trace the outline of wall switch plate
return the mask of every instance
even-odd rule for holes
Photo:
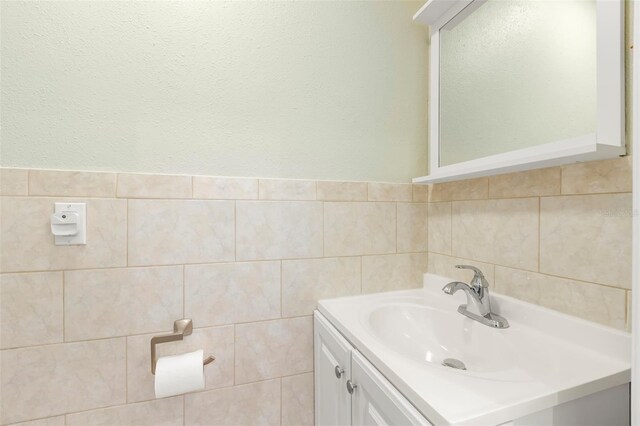
[[[86,245],[86,203],[55,203],[55,211],[51,218],[51,230],[55,237],[55,245]]]

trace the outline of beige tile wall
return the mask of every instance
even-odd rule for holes
[[[470,263],[482,268],[495,291],[621,329],[629,328],[630,320],[629,303],[631,290],[631,157],[571,165],[414,188],[414,199],[428,202],[429,219],[428,223],[429,271],[468,280],[471,272],[454,270],[453,265],[460,263]]]
[[[1,272],[0,278],[1,424],[60,425],[310,425],[313,421],[312,313],[318,299],[420,286],[427,264],[428,224],[425,191],[412,185],[357,182],[323,182],[291,180],[0,169]],[[171,331],[174,318],[193,317],[195,332],[183,341],[160,346],[158,355],[169,355],[201,348],[218,358],[206,368],[206,389],[202,392],[155,401],[149,356],[149,341],[152,335]],[[84,246],[55,246],[48,226],[54,203],[62,200],[87,202],[88,244]]]
[[[304,425],[313,423],[312,313],[318,299],[420,286],[423,272],[428,271],[467,280],[469,272],[453,269],[454,264],[469,263],[482,267],[494,291],[623,329],[630,323],[631,165],[629,157],[429,186],[422,185],[126,174],[8,169],[0,169],[1,237],[0,322],[2,424],[65,425],[182,425],[245,424]],[[149,369],[149,340],[154,333],[169,332],[174,318],[193,317],[196,329],[186,340],[161,346],[160,356],[202,348],[218,359],[206,368],[206,389],[202,392],[155,401]],[[88,206],[88,246],[55,247],[48,225],[54,201],[86,201]]]

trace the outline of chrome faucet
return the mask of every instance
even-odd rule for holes
[[[469,284],[457,281],[451,282],[444,286],[443,290],[446,294],[451,295],[460,290],[464,291],[467,297],[467,304],[458,306],[458,312],[485,325],[496,328],[505,328],[509,327],[508,321],[504,318],[492,312],[491,309],[488,287],[488,283],[480,269],[469,265],[456,265],[455,267],[459,269],[468,269],[474,271],[474,276]]]

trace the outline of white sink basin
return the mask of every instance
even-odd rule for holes
[[[425,287],[420,289],[341,298],[320,301],[317,308],[419,410],[435,424],[454,425],[499,424],[603,390],[623,385],[630,381],[631,338],[630,334],[494,293],[490,295],[493,311],[509,320],[510,327],[505,329],[492,328],[459,314],[456,308],[467,301],[464,294],[445,295],[440,289],[451,279],[431,274],[425,274]],[[463,362],[466,370],[441,365],[446,358]]]
[[[420,363],[429,363],[438,368],[445,368],[448,372],[476,375],[480,377],[505,379],[505,375],[493,375],[489,373],[505,372],[512,369],[517,355],[502,330],[493,329],[478,323],[474,324],[465,317],[455,311],[447,311],[427,306],[409,303],[387,303],[372,309],[368,315],[368,325],[375,336],[392,350],[413,361]],[[443,366],[445,359],[454,359],[462,362],[466,368],[465,371]]]

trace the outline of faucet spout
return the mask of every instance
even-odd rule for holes
[[[465,283],[456,281],[457,282],[451,282],[444,286],[442,290],[446,293],[446,294],[451,295],[460,290],[466,291],[471,290],[471,287]]]
[[[497,328],[507,328],[509,325],[506,319],[492,312],[488,288],[489,286],[481,271],[475,267],[467,265],[455,265],[459,269],[472,269],[475,273],[470,285],[459,281],[454,281],[447,284],[441,289],[448,295],[452,295],[458,291],[463,291],[467,298],[467,305],[459,305],[458,312],[485,325]]]
[[[483,316],[491,312],[490,306],[488,298],[484,298],[478,293],[476,289],[463,282],[455,281],[447,284],[442,289],[446,294],[451,295],[461,290],[467,295],[467,309],[472,312],[478,315]]]

